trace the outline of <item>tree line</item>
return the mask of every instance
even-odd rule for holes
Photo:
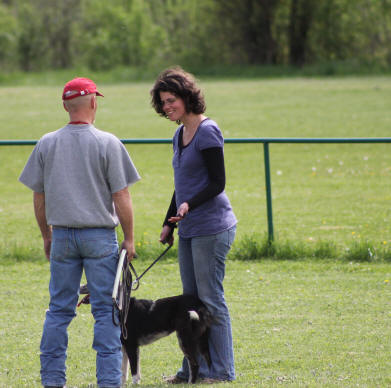
[[[187,66],[238,65],[288,65],[299,66],[330,61],[351,61],[388,67],[391,63],[391,0],[109,0],[0,0],[0,66],[2,70],[39,71],[49,69],[61,69],[84,66],[94,70],[107,70],[120,66],[153,67],[176,63]]]

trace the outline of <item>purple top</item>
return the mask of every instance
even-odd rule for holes
[[[201,153],[202,150],[213,147],[219,147],[223,148],[224,140],[220,130],[215,122],[209,119],[205,119],[199,126],[191,142],[180,150],[178,143],[181,126],[177,129],[173,139],[173,144],[174,154],[172,162],[174,173],[176,201],[177,208],[179,208],[180,204],[188,201],[197,193],[204,189],[209,184],[209,178],[207,169]],[[228,198],[224,191],[218,195],[193,209],[191,209],[184,219],[178,223],[178,234],[182,237],[187,238],[215,234],[219,233],[230,228],[235,225],[237,221]]]

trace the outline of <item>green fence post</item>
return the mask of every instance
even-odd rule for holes
[[[272,208],[271,182],[270,173],[270,168],[269,147],[269,143],[264,141],[264,161],[265,173],[266,195],[267,210],[268,230],[268,240],[270,244],[274,239],[273,223]]]

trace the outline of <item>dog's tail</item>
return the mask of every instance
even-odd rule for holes
[[[199,321],[200,319],[200,317],[198,313],[194,310],[190,310],[188,311],[190,319],[192,320]]]
[[[212,323],[213,321],[213,317],[209,310],[208,310],[204,305],[196,310],[189,310],[188,313],[191,320],[195,321],[199,321],[209,327]]]
[[[213,321],[213,317],[209,310],[204,306],[202,306],[198,308],[193,310],[189,310],[188,313],[192,322],[193,332],[196,336],[196,337],[200,337],[211,325]]]

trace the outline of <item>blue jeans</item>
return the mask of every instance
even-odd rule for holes
[[[96,364],[97,383],[99,387],[119,387],[121,382],[121,366],[122,358],[120,336],[120,328],[114,325],[112,321],[112,293],[118,260],[118,245],[115,230],[100,228],[81,229],[57,227],[53,229],[50,263],[51,276],[49,285],[50,301],[45,320],[40,348],[41,354],[41,380],[43,385],[54,386],[63,386],[66,382],[66,368],[65,364],[68,339],[67,328],[71,321],[76,315],[76,307],[78,300],[80,283],[84,267],[90,294],[91,310],[95,320],[93,348],[97,351]]]
[[[200,298],[213,315],[214,321],[210,331],[209,345],[212,364],[210,370],[203,357],[199,359],[200,364],[199,377],[223,380],[235,380],[233,345],[230,317],[224,295],[223,282],[225,274],[225,262],[226,256],[234,240],[236,229],[236,225],[228,230],[218,234],[191,238],[179,238],[178,252],[179,256],[179,264],[184,294],[193,294]],[[184,358],[181,369],[177,373],[178,377],[188,380],[189,375],[188,362]]]

